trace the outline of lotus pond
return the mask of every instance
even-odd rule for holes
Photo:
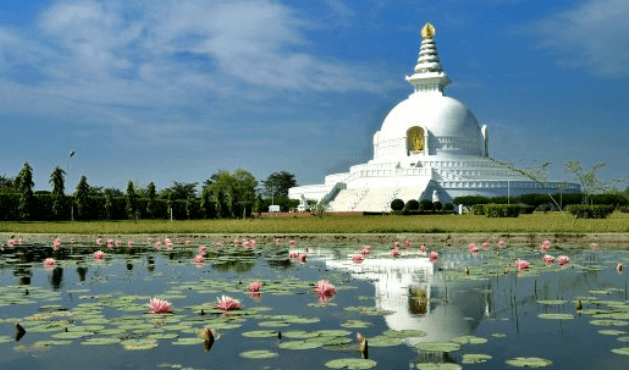
[[[374,245],[366,253],[362,245],[278,243],[245,247],[241,244],[219,247],[209,240],[192,243],[176,243],[157,249],[153,243],[102,246],[49,241],[1,246],[0,256],[0,369],[301,369],[498,369],[522,367],[556,369],[627,369],[629,358],[629,319],[628,276],[617,266],[629,263],[629,252],[622,250],[593,249],[586,246],[549,246],[547,252],[514,246],[456,247],[428,246],[428,251],[438,251],[438,261],[430,261],[417,245],[401,246],[392,254],[393,245]],[[154,297],[168,302],[169,313],[152,313],[148,303]],[[328,294],[315,294],[315,284],[326,279],[335,289]],[[215,302],[224,296],[240,301],[229,310]],[[544,255],[569,257],[561,266]],[[366,338],[367,352],[357,340],[357,332]],[[249,291],[251,282],[261,282],[259,291]],[[213,343],[202,332],[212,329]],[[101,260],[96,253],[99,249],[105,253]],[[199,252],[200,243],[208,247]]]

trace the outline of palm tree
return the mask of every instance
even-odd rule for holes
[[[64,208],[65,200],[64,190],[65,186],[64,184],[65,172],[61,167],[57,166],[51,174],[49,182],[53,186],[52,195],[52,209],[54,217],[57,220],[62,218]]]

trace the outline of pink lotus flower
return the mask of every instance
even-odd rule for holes
[[[430,251],[429,258],[430,262],[434,264],[438,261],[438,253],[434,251],[432,251],[431,253]]]
[[[129,248],[133,248],[134,246],[134,241],[130,240],[127,243],[127,247]]]
[[[238,239],[234,239],[234,242],[233,242],[236,247],[239,243],[239,240]]]
[[[100,246],[103,244],[103,239],[100,237],[96,239],[96,243],[99,247]]]
[[[504,248],[506,246],[506,242],[504,240],[500,240],[497,244],[498,247],[500,248]]]
[[[482,245],[482,246],[485,250],[489,250],[490,246],[490,243],[486,242],[485,241]]]
[[[399,250],[396,248],[390,251],[390,256],[395,258],[396,257],[399,255]]]
[[[164,239],[164,244],[171,243],[172,243],[171,239],[167,238]]]
[[[473,246],[470,250],[470,251],[473,255],[477,255],[480,251],[480,248],[475,245],[473,245]]]
[[[219,299],[217,297],[217,302],[214,304],[216,308],[227,311],[230,310],[238,310],[242,308],[240,301],[224,295]]]
[[[256,241],[252,239],[252,240],[249,241],[249,244],[252,249],[255,249],[256,245]]]
[[[198,250],[199,255],[203,255],[207,254],[207,247],[205,246],[200,246],[199,245]]]
[[[396,241],[395,243],[394,241],[394,247],[395,249],[399,249],[400,245],[400,243]]]
[[[569,257],[565,256],[562,255],[562,256],[557,257],[557,262],[562,266],[566,266],[569,262],[570,261]]]
[[[108,239],[107,243],[107,247],[110,248],[112,248],[114,244],[113,240],[112,239]]]
[[[470,251],[474,248],[476,247],[475,243],[469,243],[467,247],[468,251]]]
[[[620,273],[621,271],[622,273],[623,267],[622,263],[618,263],[618,264],[616,268],[616,270]]]
[[[302,264],[306,262],[306,258],[307,258],[306,254],[299,254],[299,260],[301,264],[302,262]]]
[[[185,246],[189,246],[191,243],[192,242],[188,240],[187,239],[184,243]]]
[[[328,280],[322,279],[315,284],[315,290],[314,288],[315,293],[319,294],[320,295],[331,295],[335,293],[336,289]]]
[[[151,299],[148,305],[151,309],[151,313],[160,314],[167,313],[171,313],[172,311],[172,306],[168,301],[157,298],[152,298],[154,299]]]
[[[299,257],[299,253],[297,252],[290,252],[289,254],[289,258],[297,258]]]
[[[541,246],[540,244],[540,249],[541,253],[546,253],[549,247],[549,245],[543,244]]]
[[[97,260],[102,260],[104,257],[105,253],[103,251],[99,250],[95,252],[94,253],[94,258]]]
[[[242,244],[244,249],[248,249],[249,247],[249,241],[243,241]]]
[[[358,333],[357,332],[356,337],[358,342],[362,342],[364,340],[364,336],[362,334]]]
[[[356,254],[352,256],[352,260],[355,264],[359,264],[363,263],[364,259],[363,255],[359,254]]]
[[[276,238],[275,240],[275,244],[278,245],[282,244],[281,243],[281,239],[280,238]]]
[[[288,244],[289,244],[290,247],[296,247],[297,243],[293,240],[290,240]]]
[[[543,258],[543,260],[544,264],[548,266],[548,265],[552,265],[554,263],[555,259],[553,256],[549,255],[545,255]]]
[[[194,260],[195,264],[200,265],[202,265],[204,262],[204,258],[203,256],[199,254],[194,257]]]
[[[215,339],[217,340],[221,338],[221,334],[218,333],[210,328],[205,328],[200,334],[201,338],[202,338],[206,341],[210,341]]]
[[[14,246],[16,242],[13,238],[10,238],[7,242],[7,246],[10,247],[14,247]]]
[[[254,300],[258,300],[261,299],[261,293],[251,293],[250,292],[249,297]]]
[[[593,251],[597,251],[599,247],[600,246],[596,243],[592,243],[590,246]]]
[[[248,290],[251,292],[259,292],[260,289],[262,285],[262,283],[258,281],[254,281],[249,284]]]
[[[177,237],[176,240],[177,243],[180,243],[181,242],[181,238],[179,237]]]
[[[529,261],[518,259],[515,263],[516,268],[519,270],[528,270],[530,267]]]
[[[150,237],[147,238],[147,243],[152,243],[152,238]]]
[[[154,246],[156,249],[160,249],[162,245],[163,244],[159,241],[157,241],[154,245]]]
[[[369,255],[371,252],[371,246],[367,245],[365,245],[365,247],[364,245],[361,253],[364,255]]]
[[[116,245],[117,247],[121,247],[122,245],[122,241],[120,240],[116,240]]]
[[[44,265],[46,269],[51,269],[55,267],[56,265],[56,260],[53,258],[46,258],[44,261]]]
[[[420,249],[420,254],[425,255],[427,253],[427,249],[425,245],[421,245],[419,251]]]
[[[216,243],[216,246],[219,248],[223,247],[223,243],[220,241]]]
[[[53,247],[52,245],[53,250],[57,251],[60,247],[61,246],[61,242],[59,240],[55,240],[53,243]]]
[[[165,245],[166,249],[171,250],[172,250],[174,246],[173,243],[166,243]]]
[[[409,240],[405,240],[405,244],[404,242],[405,248],[410,248],[412,245],[410,241]]]
[[[24,241],[22,237],[19,237],[17,241],[18,246],[19,245],[21,245],[25,242]]]

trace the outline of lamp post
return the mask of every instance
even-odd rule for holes
[[[74,156],[75,152],[73,149],[69,154],[69,155],[66,162],[66,183],[69,187],[69,160]],[[73,202],[71,202],[71,221],[74,221],[73,212]]]

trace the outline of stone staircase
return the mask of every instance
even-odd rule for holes
[[[352,211],[354,206],[359,200],[361,195],[362,189],[343,189],[339,191],[334,200],[329,203],[328,207],[330,212],[343,212]]]
[[[387,202],[386,200],[390,199],[392,200],[391,196],[393,196],[396,190],[392,188],[377,188],[375,189],[369,189],[359,202],[354,206],[354,210],[360,212],[386,212],[389,210],[390,200]]]

